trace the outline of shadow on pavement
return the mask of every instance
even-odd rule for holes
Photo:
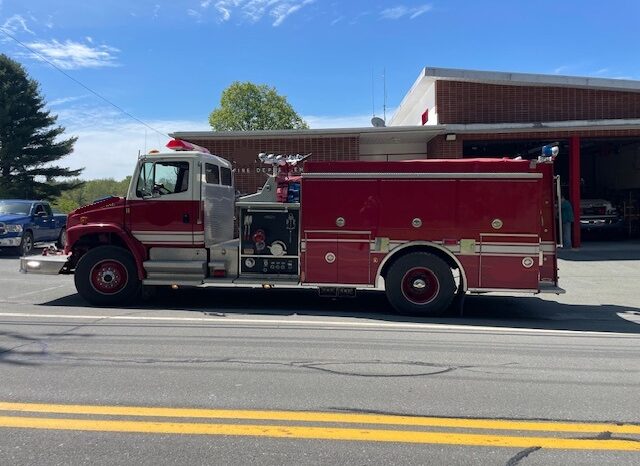
[[[11,259],[15,260],[19,260],[22,254],[21,251],[14,250],[11,248],[0,248],[0,260],[9,260]],[[42,247],[35,248],[30,256],[38,256],[42,255]]]
[[[549,329],[579,331],[594,331],[632,333],[640,333],[640,308],[611,305],[582,305],[564,304],[531,296],[468,296],[465,303],[464,315],[429,318],[396,315],[383,293],[369,292],[360,293],[357,298],[332,299],[320,298],[315,291],[301,290],[182,289],[178,290],[161,289],[155,297],[136,306],[127,307],[127,311],[173,310],[198,312],[208,315],[231,316],[235,315],[268,316],[287,316],[294,315],[372,319],[382,321],[451,324],[455,325],[507,327],[530,329]],[[43,306],[88,307],[87,303],[77,295],[71,295],[42,304]]]
[[[571,261],[613,261],[640,260],[640,240],[622,240],[620,241],[599,241],[583,242],[581,248],[568,250],[558,249],[558,255],[560,259]]]

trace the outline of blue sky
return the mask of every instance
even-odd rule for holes
[[[640,1],[632,0],[589,1],[565,0],[510,1],[416,0],[381,1],[289,0],[20,0],[0,0],[0,27],[92,89],[161,132],[208,129],[207,116],[218,103],[221,91],[235,80],[270,84],[276,88],[313,127],[368,126],[372,111],[372,74],[376,114],[382,115],[382,73],[386,68],[387,104],[391,114],[425,66],[635,79],[640,79]],[[0,51],[23,63],[30,75],[38,81],[50,107],[70,134],[80,136],[75,153],[67,158],[67,165],[86,168],[84,177],[123,177],[131,172],[138,151],[160,147],[166,140],[105,103],[0,32]]]

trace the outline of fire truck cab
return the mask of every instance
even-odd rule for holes
[[[556,212],[558,199],[552,161],[557,153],[534,160],[485,159],[471,160],[425,160],[394,162],[305,162],[302,173],[299,169],[306,156],[279,156],[260,154],[260,159],[274,169],[260,192],[236,199],[231,163],[185,141],[173,140],[167,146],[177,151],[140,156],[126,198],[112,197],[70,212],[67,224],[67,242],[64,251],[45,251],[43,257],[23,257],[20,270],[26,273],[73,273],[78,294],[94,305],[124,304],[138,295],[143,287],[166,286],[277,288],[314,288],[324,296],[354,296],[357,290],[382,290],[398,313],[437,316],[466,294],[491,291],[559,293],[556,254]]]

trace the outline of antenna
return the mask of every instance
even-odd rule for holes
[[[375,79],[374,68],[372,67],[371,77],[372,89],[372,117],[375,117]]]
[[[386,86],[386,68],[387,67],[383,68],[383,119],[386,123],[386,101],[387,97]]]

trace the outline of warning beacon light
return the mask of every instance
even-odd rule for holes
[[[171,139],[166,145],[167,148],[177,151],[194,151],[209,154],[209,150],[205,148],[188,142],[180,139]]]
[[[559,153],[558,143],[553,143],[555,144],[551,144],[543,146],[541,150],[541,156],[539,157],[539,161],[542,162],[548,161],[552,161],[556,158]]]

